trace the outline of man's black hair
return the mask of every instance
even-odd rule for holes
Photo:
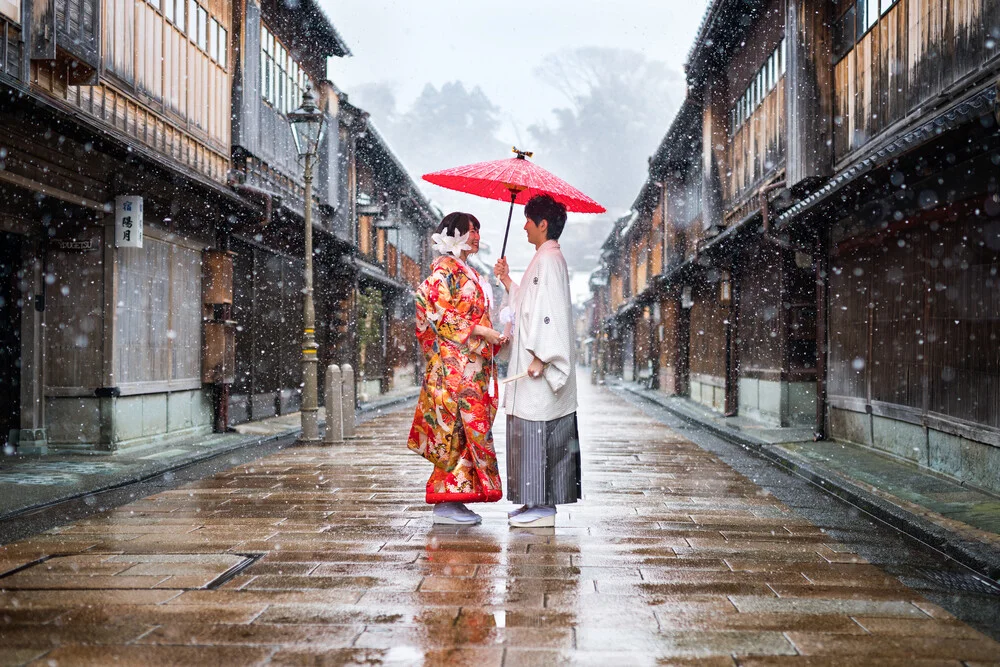
[[[549,195],[541,194],[533,197],[526,203],[524,211],[526,217],[537,225],[544,219],[548,222],[546,236],[547,240],[558,240],[565,226],[567,214],[565,205],[555,200]]]
[[[449,235],[453,235],[454,231],[458,230],[459,234],[463,235],[469,231],[471,226],[477,230],[480,229],[480,223],[476,217],[470,213],[460,212],[451,212],[443,218],[436,231],[438,233],[445,233]]]

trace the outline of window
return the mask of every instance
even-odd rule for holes
[[[218,27],[219,55],[218,62],[223,69],[227,68],[228,46],[228,33],[220,24]]]
[[[227,53],[228,46],[227,41],[227,32],[217,20],[212,18],[209,25],[210,49],[209,54],[212,60],[224,68],[226,67]]]
[[[880,16],[879,0],[866,0],[865,25],[865,29],[866,31],[876,24]]]
[[[770,92],[776,88],[781,77],[785,72],[784,37],[766,59],[749,82],[745,91],[735,104],[730,114],[731,124],[730,129],[734,134],[738,127],[748,120]]]
[[[196,17],[198,6],[195,0],[188,0],[187,25],[186,33],[190,39],[194,40],[197,33],[196,22]]]
[[[262,26],[261,47],[261,95],[264,100],[270,101],[271,97],[270,91],[272,72],[272,61],[270,48],[270,42],[271,36],[267,28]]]
[[[208,49],[208,12],[200,6],[196,4],[196,22],[197,30],[196,43],[199,49],[207,53]]]
[[[209,23],[209,56],[214,62],[218,62],[219,46],[217,33],[218,23],[213,17]]]
[[[878,21],[880,17],[886,13],[896,4],[897,0],[857,0],[846,10],[834,24],[833,35],[833,54],[835,62],[841,60],[853,47]]]
[[[261,92],[263,99],[280,113],[288,113],[297,108],[301,101],[303,91],[309,79],[299,65],[285,48],[266,27],[262,26],[261,51]]]

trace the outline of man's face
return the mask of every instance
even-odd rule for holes
[[[530,218],[526,217],[524,228],[527,234],[528,241],[537,248],[539,246],[547,240],[547,221],[543,219],[537,223]]]

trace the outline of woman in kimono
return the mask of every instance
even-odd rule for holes
[[[445,216],[432,238],[440,255],[432,262],[430,275],[416,291],[416,334],[426,359],[426,373],[408,440],[408,447],[433,463],[435,467],[426,486],[426,502],[434,505],[434,523],[477,524],[482,518],[464,505],[468,502],[495,502],[503,496],[491,428],[496,414],[498,389],[493,356],[506,341],[491,325],[490,308],[493,296],[489,282],[464,261],[479,249],[479,222],[472,214],[456,212]]]

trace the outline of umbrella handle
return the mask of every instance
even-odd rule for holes
[[[505,252],[509,233],[510,225],[512,217],[513,206],[518,192],[511,191],[511,200],[505,232],[505,234],[501,254],[501,259],[505,257]]]

